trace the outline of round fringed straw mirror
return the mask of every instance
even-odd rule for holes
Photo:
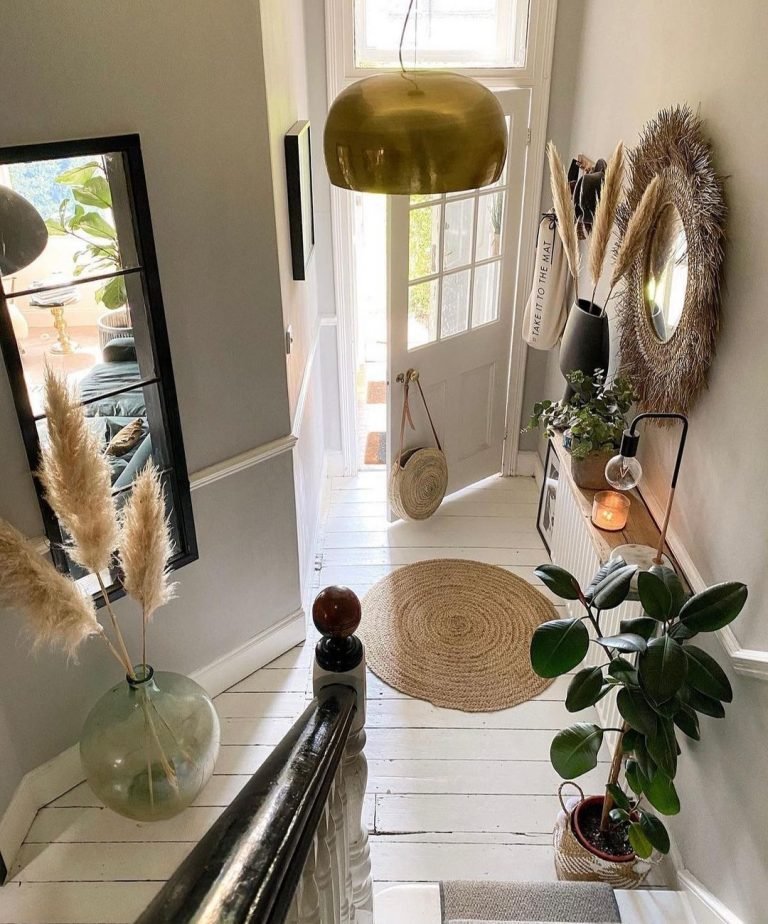
[[[619,210],[618,223],[622,235],[649,182],[658,174],[664,186],[653,224],[642,251],[629,271],[619,309],[622,370],[631,379],[643,409],[687,414],[704,385],[713,356],[719,324],[721,271],[724,249],[724,228],[726,213],[722,180],[712,165],[711,148],[703,135],[700,119],[686,105],[663,110],[643,128],[638,146],[630,152],[631,182],[625,205]]]

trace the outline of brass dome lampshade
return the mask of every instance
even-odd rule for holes
[[[507,128],[504,113],[494,94],[473,79],[454,73],[422,70],[379,75],[364,79],[344,90],[331,106],[325,129],[324,144],[325,159],[331,183],[342,188],[363,192],[403,195],[444,193],[479,188],[496,182],[502,173],[507,153]]]
[[[332,185],[353,191],[396,195],[438,194],[474,189],[493,184],[501,175],[507,155],[507,126],[503,111],[494,94],[475,80],[455,73],[430,70],[406,71],[403,62],[403,41],[415,0],[410,0],[401,35],[399,49],[400,72],[371,76],[345,89],[331,105],[324,134],[325,161]]]

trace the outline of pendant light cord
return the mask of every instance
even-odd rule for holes
[[[399,61],[402,75],[405,75],[405,68],[403,60],[403,45],[408,24],[414,3],[414,0],[410,0],[408,8],[402,30],[400,40],[398,52],[399,56]]]

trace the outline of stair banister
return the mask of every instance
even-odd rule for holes
[[[137,920],[137,924],[332,924],[372,924],[372,889],[367,831],[362,818],[367,771],[363,749],[365,741],[365,668],[363,644],[353,635],[360,621],[360,602],[348,588],[331,587],[317,595],[312,614],[322,636],[316,648],[313,682],[314,699],[276,748],[188,856]]]

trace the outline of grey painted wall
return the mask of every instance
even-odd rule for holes
[[[691,417],[691,432],[672,523],[706,582],[740,578],[750,585],[750,600],[735,629],[742,646],[768,650],[765,552],[768,541],[768,495],[762,484],[766,470],[765,401],[768,385],[766,317],[765,312],[768,182],[761,155],[768,143],[768,116],[763,89],[767,73],[763,36],[768,32],[768,7],[759,0],[734,0],[726,6],[716,0],[643,0],[566,0],[560,3],[549,131],[564,152],[600,156],[610,152],[619,138],[632,145],[645,121],[663,107],[684,101],[701,111],[720,172],[728,176],[726,187],[730,210],[722,330],[707,392],[700,398]],[[703,718],[703,742],[685,748],[679,782],[684,809],[673,825],[689,869],[747,922],[764,921],[768,904],[768,811],[754,787],[768,768],[768,684],[734,677],[735,699],[724,722]],[[646,489],[664,499],[676,443],[671,433],[652,433],[643,438]],[[557,398],[563,384],[552,353],[543,394]],[[709,650],[723,662],[728,660],[714,639]]]
[[[288,434],[291,424],[283,343],[283,320],[259,4],[250,0],[121,3],[116,0],[81,0],[55,16],[46,0],[2,4],[3,53],[0,57],[0,145],[140,132],[189,468],[192,472]],[[179,598],[159,613],[150,634],[151,656],[157,667],[190,672],[215,660],[300,608],[292,457],[289,453],[193,492],[201,560],[179,572]],[[22,774],[76,741],[84,717],[97,696],[118,679],[116,670],[94,642],[85,647],[79,666],[45,654],[32,658],[19,634],[20,620],[5,612],[0,623],[0,751],[4,754],[0,785],[0,812]],[[0,514],[34,536],[43,532],[4,371],[0,373]],[[139,619],[125,600],[117,605],[135,651]]]

